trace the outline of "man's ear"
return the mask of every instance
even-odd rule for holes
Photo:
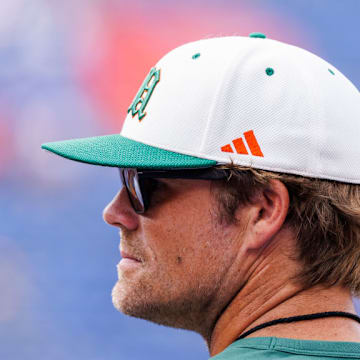
[[[246,243],[248,249],[259,249],[268,243],[280,230],[283,225],[287,215],[289,206],[289,194],[287,188],[281,181],[272,179],[267,189],[261,190],[254,200],[254,203],[247,208],[248,218],[246,233]]]

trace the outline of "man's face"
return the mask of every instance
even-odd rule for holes
[[[108,223],[121,228],[121,237],[120,250],[139,260],[138,262],[130,261],[122,261],[118,266],[118,280],[112,291],[113,305],[123,313],[165,325],[194,330],[199,326],[200,316],[206,314],[216,301],[222,286],[224,277],[231,267],[235,256],[230,227],[219,225],[216,216],[216,205],[211,193],[211,182],[203,180],[160,179],[158,187],[154,193],[148,211],[143,215],[136,214],[130,204],[125,189],[122,189],[104,211],[104,219]]]

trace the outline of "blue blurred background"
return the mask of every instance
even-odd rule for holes
[[[169,50],[185,42],[220,35],[247,35],[252,32],[263,32],[270,38],[287,42],[307,49],[321,56],[343,72],[360,89],[360,57],[359,26],[360,0],[254,0],[250,1],[198,0],[171,1],[167,0],[105,0],[101,1],[83,0],[1,0],[0,5],[0,289],[0,359],[100,359],[208,359],[205,342],[197,334],[163,327],[122,315],[112,307],[111,290],[117,278],[115,265],[120,261],[118,231],[102,222],[102,210],[118,190],[119,182],[116,170],[71,162],[40,150],[40,143],[71,138],[119,133],[128,107],[150,67]]]

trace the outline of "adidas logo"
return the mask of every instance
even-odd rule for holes
[[[253,130],[251,130],[244,133],[245,141],[252,155],[255,156],[264,157],[264,156],[258,143]],[[241,137],[232,141],[232,143],[237,154],[241,154],[248,155],[249,153],[242,138]],[[234,153],[233,146],[232,148],[231,144],[227,144],[227,145],[221,147],[221,151],[223,152]]]

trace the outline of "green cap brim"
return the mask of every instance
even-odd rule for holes
[[[77,139],[46,143],[41,146],[44,149],[71,160],[97,165],[127,168],[152,169],[164,169],[195,168],[208,167],[216,165],[216,161],[204,159],[165,150],[144,144],[124,137],[118,134],[111,135]]]

